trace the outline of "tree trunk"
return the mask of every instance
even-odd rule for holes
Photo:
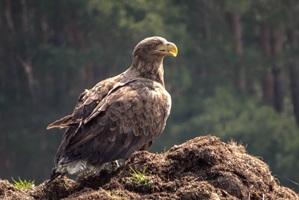
[[[295,55],[291,57],[294,59],[290,60],[289,67],[290,87],[291,95],[292,99],[293,109],[297,125],[298,127],[299,125],[299,60],[296,54],[296,51],[298,51],[298,37],[295,30],[292,30],[290,36],[290,41],[293,52],[295,52]]]
[[[243,52],[243,48],[242,33],[242,29],[241,18],[240,14],[233,13],[229,13],[228,16],[231,25],[231,29],[233,34],[233,40],[235,52],[237,56],[239,61],[235,69],[235,73],[234,77],[236,86],[237,88],[240,92],[244,93],[246,89],[246,75],[245,68],[240,61],[241,56],[242,58]]]
[[[283,88],[283,72],[282,67],[283,64],[281,58],[283,47],[283,36],[281,31],[279,30],[274,30],[273,33],[273,40],[272,49],[273,55],[275,59],[275,63],[273,65],[273,71],[272,71],[274,79],[274,107],[276,111],[281,112],[283,109],[283,101],[284,97]]]
[[[24,55],[24,59],[22,59],[22,56],[18,55],[17,55],[16,59],[19,60],[20,64],[24,70],[26,78],[27,78],[28,85],[28,89],[30,93],[31,98],[34,104],[35,102],[36,104],[36,81],[33,72],[33,68],[29,57],[30,53],[30,49],[29,34],[28,26],[29,26],[28,16],[28,12],[26,0],[21,0],[22,10],[22,16],[21,14],[22,22],[22,29],[24,40],[24,48],[25,46]]]
[[[265,66],[264,65],[266,73],[262,81],[262,86],[263,102],[268,105],[273,106],[274,104],[273,95],[274,97],[274,80],[272,72],[271,74],[271,69],[269,61],[268,61],[271,54],[271,35],[270,28],[266,23],[262,23],[260,29],[260,41],[262,52],[266,59]]]
[[[213,5],[212,6],[213,2],[214,1],[209,0],[205,0],[203,1],[205,6],[206,12],[202,12],[203,18],[203,25],[204,31],[203,29],[205,39],[207,40],[211,39],[211,32],[212,34],[211,25],[211,21],[210,16],[211,12],[210,12]]]

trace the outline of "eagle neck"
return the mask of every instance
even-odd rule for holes
[[[164,73],[163,62],[163,58],[160,59],[159,62],[155,61],[151,62],[144,62],[140,60],[137,62],[133,62],[131,68],[130,68],[133,73],[139,77],[152,80],[158,82],[164,87]]]

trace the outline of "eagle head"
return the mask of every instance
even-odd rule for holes
[[[176,45],[174,43],[170,42],[169,42],[165,39],[161,37],[155,36],[151,37],[149,37],[144,39],[138,43],[134,49],[133,54],[133,59],[135,58],[141,59],[146,61],[149,59],[158,58],[156,59],[161,59],[166,56],[168,55],[169,56],[176,57],[178,53],[178,49]]]

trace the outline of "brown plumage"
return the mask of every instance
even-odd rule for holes
[[[148,150],[154,138],[158,136],[164,130],[171,106],[171,98],[169,94],[165,89],[164,82],[163,58],[167,55],[175,57],[178,52],[177,47],[163,38],[159,37],[149,37],[138,43],[133,52],[132,57],[132,64],[130,68],[124,72],[114,77],[102,81],[96,84],[92,89],[83,91],[80,96],[77,104],[72,114],[64,117],[50,124],[46,129],[57,128],[67,128],[55,157],[55,166],[53,170],[52,179],[61,174],[94,171],[98,171],[103,164],[120,159],[127,159],[134,151],[141,150]]]

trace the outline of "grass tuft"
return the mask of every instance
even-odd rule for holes
[[[22,189],[29,189],[33,187],[34,187],[34,181],[36,180],[21,180],[19,176],[18,179],[18,181],[17,181],[12,177],[10,178],[13,180],[13,184],[12,185],[17,188]]]
[[[129,166],[132,172],[131,174],[134,180],[139,183],[145,185],[150,185],[151,183],[149,179],[145,174],[145,172],[148,167],[149,166],[145,166],[142,171],[142,172],[139,171],[134,169],[133,167]]]

